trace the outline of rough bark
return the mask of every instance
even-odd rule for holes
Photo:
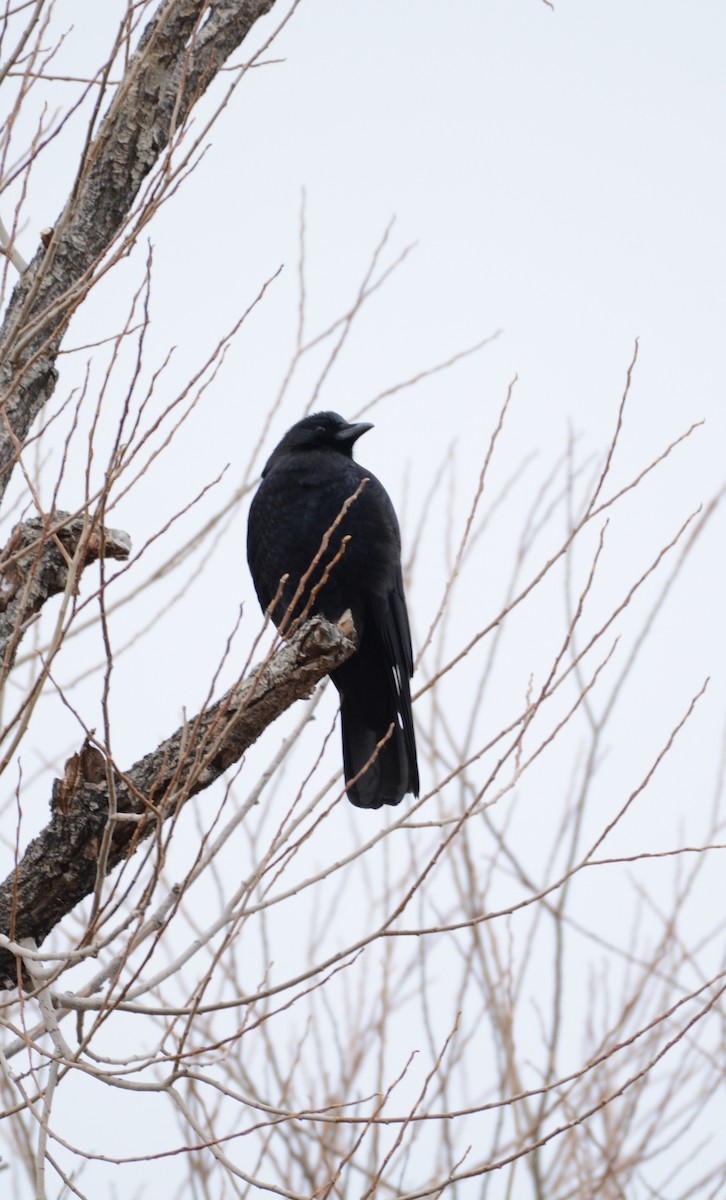
[[[46,244],[41,245],[15,288],[0,335],[0,500],[32,422],[52,394],[57,378],[55,361],[69,317],[86,294],[94,272],[127,221],[142,182],[155,165],[175,132],[183,126],[194,103],[207,89],[228,56],[239,46],[255,22],[273,7],[272,0],[165,0],[146,28],[97,133],[86,153],[69,199]]]
[[[258,19],[270,11],[275,0],[160,0],[86,150],[64,210],[18,281],[0,331],[0,501],[32,423],[55,388],[57,355],[70,317],[86,296],[110,255],[130,243],[153,211],[166,179],[164,153],[183,128],[194,105]],[[32,842],[0,890],[0,930],[12,939],[34,938],[37,943],[84,897],[92,893],[99,877],[126,859],[194,794],[207,787],[237,760],[275,718],[354,650],[345,630],[315,618],[241,685],[123,773],[106,760],[98,746],[87,743],[71,758],[53,788],[50,825]],[[74,585],[76,575],[98,556],[124,558],[130,550],[128,536],[116,530],[89,529],[82,519],[54,513],[51,521],[30,520],[17,527],[0,558],[0,661],[4,678],[11,668],[21,636],[46,599]],[[12,952],[0,950],[0,980],[14,986],[18,981],[18,964]],[[142,185],[156,167],[149,192],[137,203]]]
[[[270,723],[298,699],[308,695],[321,677],[343,662],[354,651],[354,630],[349,619],[336,626],[317,616],[302,626],[288,643],[217,703],[178,729],[175,734],[125,772],[113,771],[98,748],[87,744],[67,762],[63,779],[54,781],[50,823],[28,847],[20,862],[0,887],[0,931],[15,941],[32,936],[39,945],[53,927],[81,900],[93,892],[102,845],[106,874],[131,855],[194,794],[208,787],[251,746]],[[18,982],[18,963],[10,951],[0,949],[0,986],[14,987]],[[111,816],[110,793],[117,816]]]

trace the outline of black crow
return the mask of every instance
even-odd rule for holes
[[[249,565],[260,604],[265,612],[277,595],[271,618],[286,633],[295,617],[320,613],[335,623],[349,608],[356,630],[356,652],[330,675],[340,695],[344,771],[350,801],[361,809],[398,804],[407,792],[418,796],[419,784],[409,681],[414,669],[411,640],[403,589],[399,525],[390,498],[379,481],[351,458],[355,441],[372,426],[367,423],[349,423],[336,413],[324,412],[305,417],[290,429],[269,458],[249,513],[247,548]],[[323,539],[355,492],[359,492],[335,528],[323,553],[319,555]],[[360,778],[352,782],[376,753],[376,747],[392,731]]]

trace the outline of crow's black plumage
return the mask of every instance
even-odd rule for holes
[[[371,808],[398,804],[408,791],[418,795],[419,783],[409,683],[413,670],[412,648],[401,573],[399,525],[390,499],[380,482],[351,458],[354,442],[371,427],[368,423],[350,424],[336,413],[325,412],[306,417],[290,429],[268,460],[250,510],[247,543],[249,565],[259,600],[265,611],[280,591],[271,618],[280,627],[306,573],[318,554],[325,535],[365,478],[365,485],[340,522],[290,612],[293,618],[301,614],[327,569],[330,573],[313,600],[307,615],[319,613],[336,622],[349,608],[356,628],[356,652],[330,675],[340,695],[344,768],[350,801],[358,807]],[[354,784],[350,782],[365,766],[392,725],[393,731],[369,767]],[[348,539],[339,560],[330,566],[344,539]],[[280,589],[282,576],[289,577]]]

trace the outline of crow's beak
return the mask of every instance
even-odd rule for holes
[[[352,446],[364,433],[373,428],[371,423],[362,422],[358,423],[351,423],[338,431],[335,435],[335,440],[347,446]]]

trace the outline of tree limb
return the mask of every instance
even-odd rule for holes
[[[345,661],[354,650],[354,630],[348,614],[337,626],[318,616],[306,622],[286,644],[254,670],[242,684],[230,690],[222,700],[179,728],[177,732],[123,774],[113,770],[99,749],[89,743],[66,763],[64,779],[54,781],[50,823],[29,845],[22,859],[0,887],[0,930],[15,941],[32,936],[39,945],[50,931],[79,901],[94,891],[99,851],[109,817],[109,782],[113,789],[116,815],[106,861],[107,873],[127,858],[193,795],[208,787],[255,742],[265,728],[296,700],[308,695],[320,678]],[[19,972],[15,957],[5,949],[0,950],[0,986],[17,986]]]

